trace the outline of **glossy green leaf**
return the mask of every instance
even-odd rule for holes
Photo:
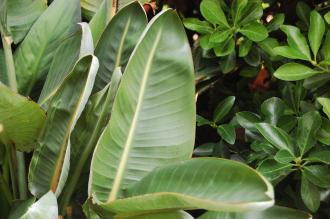
[[[19,0],[9,0],[7,7],[8,7],[7,12],[7,23],[10,29],[10,33],[15,44],[18,44],[22,40],[23,40],[25,36],[35,21],[43,12],[47,7],[47,3],[43,0],[27,0],[23,1]]]
[[[241,15],[243,10],[246,6],[248,2],[248,0],[233,0],[231,6],[231,18],[232,16],[234,26],[236,26],[236,25],[239,21],[241,19]]]
[[[316,140],[315,138],[317,133],[321,126],[322,122],[321,117],[317,111],[312,111],[305,114],[300,118],[299,117],[298,123],[296,141],[300,151],[300,155],[303,155],[311,149],[315,144]]]
[[[220,125],[217,127],[217,131],[218,133],[222,138],[224,140],[228,143],[232,145],[235,143],[236,137],[235,127],[229,124],[222,124],[224,125]]]
[[[325,32],[325,23],[322,16],[316,11],[315,10],[310,13],[310,24],[308,34],[309,43],[312,50],[315,58],[316,58],[318,51],[321,45],[322,40]]]
[[[306,39],[297,27],[289,25],[282,25],[280,29],[287,35],[287,39],[289,46],[295,50],[300,52],[302,56],[304,56],[306,60],[311,60],[310,51],[309,47],[307,43]]]
[[[276,13],[272,20],[268,23],[266,27],[269,33],[270,32],[271,32],[279,29],[282,24],[283,24],[285,19],[285,15],[282,13],[278,13],[277,15]]]
[[[300,20],[302,20],[307,27],[309,25],[309,21],[311,9],[305,2],[301,1],[299,1],[296,6],[296,13]]]
[[[326,145],[330,145],[330,123],[329,119],[322,117],[322,123],[321,127],[316,135],[316,139],[320,142]]]
[[[209,22],[205,21],[202,21],[196,18],[185,18],[183,21],[184,26],[188,29],[194,31],[198,32],[196,33],[205,34],[212,33],[213,31],[213,29]]]
[[[291,47],[287,46],[278,46],[274,48],[274,53],[281,56],[292,59],[308,60],[302,53],[295,49]]]
[[[44,194],[49,190],[53,191],[57,196],[60,194],[66,180],[69,169],[70,149],[70,139],[71,133],[75,125],[83,110],[91,92],[98,67],[98,61],[96,57],[90,55],[84,57],[78,62],[73,70],[59,88],[53,98],[48,108],[46,122],[38,140],[39,144],[34,152],[30,166],[29,175],[29,187],[32,194],[39,197]]]
[[[261,105],[261,113],[265,116],[266,122],[271,123],[269,124],[275,125],[277,124],[280,118],[284,113],[285,107],[286,107],[284,102],[279,98],[275,97],[273,97],[264,101]]]
[[[248,2],[246,6],[244,8],[241,14],[239,24],[241,26],[245,25],[251,22],[259,20],[262,16],[263,14],[262,2],[259,0],[248,0]]]
[[[53,192],[49,191],[36,202],[30,206],[25,214],[20,217],[20,219],[46,219],[44,218],[51,219],[58,219],[58,215],[57,202],[56,197]]]
[[[266,140],[270,142],[272,145],[281,150],[285,150],[289,151],[292,155],[294,154],[293,147],[294,149],[291,137],[285,132],[281,129],[277,127],[267,123],[259,123],[255,125],[257,126],[256,127]]]
[[[252,47],[252,41],[248,39],[245,39],[240,43],[239,48],[239,57],[245,57],[250,51]]]
[[[213,211],[204,213],[204,214],[197,218],[198,219],[285,219],[312,219],[312,216],[305,212],[294,209],[283,207],[278,206],[274,206],[262,211],[251,211],[239,213],[235,213],[217,212]]]
[[[228,38],[228,39],[224,41],[219,44],[216,44],[216,47],[214,47],[214,51],[216,55],[216,56],[220,57],[222,56],[226,56],[231,54],[235,48],[235,43],[234,39],[230,38]]]
[[[307,179],[312,183],[322,188],[330,188],[330,170],[327,166],[317,165],[313,165],[311,166],[305,166],[303,170],[303,172]]]
[[[91,165],[89,194],[96,200],[105,201],[112,201],[123,196],[123,190],[143,177],[156,167],[178,160],[190,158],[193,149],[195,126],[195,106],[193,64],[190,49],[182,23],[176,13],[172,10],[166,10],[156,16],[147,27],[135,49],[128,63],[114,102],[111,119],[100,138],[96,147]]]
[[[313,212],[317,211],[320,205],[320,194],[318,188],[314,185],[308,181],[304,174],[302,174],[301,183],[301,196],[304,203],[307,208]]]
[[[322,106],[323,107],[323,111],[328,117],[330,120],[330,99],[328,98],[322,97],[318,97],[317,100]]]
[[[319,71],[312,69],[304,65],[296,63],[288,63],[281,66],[274,72],[274,76],[282,80],[289,81],[293,81],[305,79],[313,76],[320,73]]]
[[[230,211],[261,210],[273,205],[273,188],[258,172],[239,162],[229,160],[213,158],[195,158],[183,162],[167,165],[156,169],[127,190],[127,198],[117,200],[100,206],[105,212],[113,212],[119,215],[132,214],[138,214],[151,211],[183,209],[201,209],[221,211],[221,210]],[[221,174],[225,172],[235,172],[235,174]]]
[[[262,122],[260,116],[254,113],[245,111],[240,112],[236,113],[236,118],[238,123],[244,128],[251,131],[257,131],[255,124],[258,123]]]
[[[227,29],[225,30],[221,30],[213,32],[210,37],[209,41],[212,43],[220,43],[225,41],[229,38],[232,37],[232,31],[231,29]]]
[[[289,174],[292,170],[293,165],[289,163],[287,164],[278,163],[277,161],[273,160],[266,160],[262,162],[257,169],[258,171],[274,184],[275,184],[281,180]]]
[[[234,105],[235,101],[235,96],[229,96],[220,102],[217,106],[214,112],[213,119],[214,122],[217,123],[222,121],[228,114]]]
[[[319,151],[311,152],[306,159],[309,161],[316,162],[321,162],[326,164],[330,164],[330,151],[326,150],[328,151]]]
[[[275,160],[280,163],[287,164],[293,161],[295,158],[291,153],[286,150],[282,150],[278,151],[274,157]]]
[[[8,144],[14,144],[16,149],[20,151],[31,151],[35,146],[39,133],[41,130],[45,120],[45,112],[34,102],[14,92],[0,82],[0,124],[2,124],[3,132],[0,133],[0,139],[3,143]]]
[[[147,19],[143,9],[139,2],[133,2],[125,7],[116,14],[110,22],[104,31],[96,47],[95,51],[95,55],[99,58],[100,62],[100,67],[96,78],[94,87],[93,92],[99,91],[105,87],[110,81],[112,73],[116,67],[121,67],[123,72],[130,56],[144,29],[147,24]]]
[[[257,22],[253,22],[244,26],[239,29],[239,32],[244,35],[251,40],[257,42],[261,41],[268,37],[268,33],[266,28],[261,24]]]
[[[52,98],[64,80],[74,67],[78,59],[86,55],[93,53],[94,49],[93,41],[90,29],[87,23],[80,23],[81,29],[76,34],[64,41],[55,53],[52,63],[41,93],[38,102],[45,110]]]
[[[171,211],[167,212],[159,213],[154,213],[146,214],[138,216],[131,217],[129,218],[136,219],[167,219],[171,218],[180,219],[194,219],[191,215],[184,211]]]
[[[204,18],[213,24],[217,24],[221,25],[225,27],[229,27],[226,17],[221,7],[220,3],[216,0],[202,0],[200,7],[201,14],[202,14]]]

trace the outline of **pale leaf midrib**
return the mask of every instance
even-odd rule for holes
[[[135,131],[140,110],[141,110],[142,106],[143,99],[146,88],[148,77],[150,73],[152,63],[156,49],[159,43],[162,31],[161,28],[157,33],[157,35],[154,41],[154,43],[152,47],[145,65],[144,72],[142,80],[137,103],[132,122],[129,128],[127,139],[124,146],[124,150],[114,179],[112,188],[107,201],[108,202],[114,201],[117,197],[118,192],[122,181],[126,166],[128,157],[133,139]]]

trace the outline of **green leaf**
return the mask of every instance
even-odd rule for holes
[[[299,1],[296,6],[296,13],[300,20],[302,20],[306,26],[309,26],[309,21],[311,9],[305,2],[301,1]]]
[[[278,206],[274,206],[262,211],[253,211],[237,213],[216,212],[214,211],[207,212],[202,215],[196,219],[285,219],[312,219],[312,216],[305,212],[294,209],[283,207]]]
[[[219,125],[217,129],[218,134],[228,143],[232,145],[235,143],[236,137],[235,127],[229,124],[222,124],[224,125]]]
[[[17,44],[24,39],[25,36],[35,21],[43,12],[47,7],[47,3],[43,0],[30,0],[26,1],[16,0],[9,0],[7,7],[8,7],[7,12],[7,23],[9,27],[12,38],[15,44]]]
[[[311,152],[306,159],[306,160],[314,162],[321,162],[326,164],[330,164],[330,151],[326,150],[328,151],[319,151]]]
[[[255,125],[258,130],[268,142],[270,142],[272,145],[281,150],[285,150],[289,151],[292,155],[294,155],[293,150],[293,145],[291,137],[285,132],[281,129],[270,124],[266,123],[259,123]]]
[[[240,112],[236,113],[236,118],[238,123],[244,128],[253,132],[257,131],[255,124],[258,123],[262,122],[260,116],[254,113],[245,111]]]
[[[278,151],[274,157],[274,159],[278,162],[283,164],[287,164],[291,162],[296,158],[286,150],[281,150],[279,151]]]
[[[322,49],[322,53],[325,60],[330,61],[330,30],[329,30],[326,35],[325,41],[324,41]]]
[[[308,60],[304,55],[297,50],[288,46],[278,46],[274,48],[274,53],[281,56],[292,59]]]
[[[316,142],[315,138],[317,133],[321,126],[322,122],[321,117],[317,111],[313,111],[306,113],[300,118],[299,117],[298,123],[296,141],[300,151],[300,155],[302,156],[307,152],[314,146]]]
[[[202,14],[204,18],[213,24],[218,24],[225,27],[229,27],[226,17],[221,7],[220,3],[216,0],[202,0],[200,7],[201,14]]]
[[[231,10],[231,18],[232,16],[234,26],[236,26],[239,21],[242,17],[241,18],[241,14],[243,10],[246,6],[248,2],[248,0],[234,0],[232,1]]]
[[[318,12],[314,10],[310,14],[310,24],[308,33],[308,37],[311,49],[312,49],[315,59],[316,59],[317,54],[319,49],[320,48],[324,33],[325,33],[325,25],[324,21],[322,17]]]
[[[144,214],[145,215],[135,216],[131,218],[138,219],[167,219],[171,218],[180,219],[194,219],[191,215],[184,211],[179,211],[180,210],[176,211],[172,211],[156,213]]]
[[[273,205],[273,188],[258,172],[239,162],[229,160],[213,158],[195,158],[183,162],[167,165],[156,169],[127,190],[127,198],[121,199],[105,204],[98,205],[106,212],[113,212],[120,216],[127,214],[138,214],[153,211],[183,209],[201,209],[221,211],[222,210],[228,211],[261,210]],[[234,174],[221,174],[225,172],[230,173],[236,172]]]
[[[240,17],[240,21],[237,23],[241,26],[245,25],[251,22],[259,20],[262,17],[263,13],[262,2],[258,0],[249,0],[246,6],[243,10]]]
[[[34,102],[14,92],[0,82],[0,124],[2,124],[3,132],[0,133],[0,140],[5,144],[14,144],[17,150],[22,151],[31,151],[35,146],[39,133],[41,130],[45,120],[45,112]]]
[[[73,70],[59,88],[53,98],[48,108],[46,122],[38,140],[38,146],[34,152],[30,166],[29,175],[29,187],[32,194],[39,197],[50,190],[54,192],[57,197],[61,192],[66,180],[69,166],[70,146],[70,139],[71,133],[79,117],[83,110],[91,92],[98,67],[98,61],[96,57],[90,55],[84,57],[78,62]]]
[[[215,48],[214,46],[214,53],[215,51],[216,56],[220,57],[222,56],[226,56],[232,53],[235,48],[235,42],[233,38],[228,38],[228,39],[224,41],[219,44],[216,44]]]
[[[228,29],[224,30],[219,30],[212,33],[209,40],[212,43],[220,43],[225,41],[232,37],[232,31],[231,29]]]
[[[312,69],[304,65],[296,63],[288,63],[281,66],[274,72],[274,76],[278,78],[279,79],[287,81],[293,81],[305,79],[313,76],[320,73],[319,71]]]
[[[328,11],[324,16],[325,21],[330,25],[330,12]]]
[[[287,35],[287,39],[289,46],[295,50],[300,52],[303,57],[305,57],[306,60],[311,60],[310,51],[309,47],[307,43],[306,39],[297,27],[289,25],[283,25],[279,28]]]
[[[188,29],[196,32],[202,34],[208,34],[213,32],[213,29],[209,22],[205,21],[202,21],[196,18],[185,18],[183,21],[184,26]]]
[[[270,32],[271,32],[279,29],[282,24],[283,24],[285,19],[285,15],[283,13],[279,13],[275,15],[272,20],[268,23],[266,27],[269,33]]]
[[[305,166],[303,170],[303,172],[308,180],[315,185],[316,185],[322,188],[330,188],[330,170],[327,166],[317,165],[314,165],[310,166]]]
[[[317,134],[316,135],[316,139],[320,142],[326,145],[330,145],[330,121],[327,119],[323,117],[322,118],[322,125],[320,129],[319,129]]]
[[[99,59],[100,63],[100,67],[96,78],[94,87],[93,92],[99,91],[105,87],[109,82],[113,72],[116,67],[121,67],[124,72],[124,70],[128,61],[129,57],[138,41],[143,31],[147,24],[147,19],[143,9],[139,2],[133,2],[125,7],[116,14],[110,22],[104,31],[95,49],[95,54]]]
[[[33,25],[24,40],[16,51],[14,58],[18,83],[18,86],[20,93],[26,94],[30,93],[35,83],[46,78],[47,73],[50,67],[51,61],[55,53],[56,48],[63,42],[63,40],[72,34],[77,30],[77,23],[80,22],[80,9],[78,0],[66,1],[68,0],[54,0],[48,8],[38,19]]]
[[[245,57],[250,51],[252,47],[252,41],[248,39],[243,39],[243,42],[242,40],[239,46],[239,57]]]
[[[221,101],[217,106],[214,112],[213,117],[213,121],[216,123],[222,122],[223,120],[228,114],[234,105],[235,101],[235,96],[229,96]]]
[[[328,117],[330,120],[330,99],[328,98],[322,97],[318,97],[317,100],[322,106],[323,107],[323,111]]]
[[[268,159],[262,162],[257,169],[258,171],[274,184],[275,184],[280,181],[288,175],[292,170],[293,165],[289,163],[287,164],[278,163],[277,161]]]
[[[280,98],[274,97],[273,97],[264,101],[261,105],[261,113],[265,116],[266,122],[271,123],[269,124],[275,125],[277,124],[280,118],[284,113],[285,107],[286,107],[284,102]]]
[[[320,205],[320,193],[317,187],[308,181],[304,174],[302,174],[301,183],[301,196],[304,203],[307,208],[313,212],[316,212],[318,209]]]
[[[58,218],[58,214],[57,203],[56,197],[53,192],[49,191],[36,202],[30,206],[25,214],[20,217],[20,219],[46,219],[44,218],[51,219],[56,219]]]
[[[95,150],[91,166],[89,195],[96,200],[105,201],[111,201],[123,196],[123,191],[130,185],[138,181],[155,168],[168,163],[189,158],[193,150],[195,126],[195,106],[193,65],[190,50],[185,31],[179,17],[173,10],[165,10],[156,16],[146,29],[135,49],[126,68],[114,102],[110,121],[101,136]]]
[[[88,54],[92,54],[94,50],[94,47],[91,32],[88,24],[84,23],[80,23],[81,31],[78,32],[73,36],[64,41],[56,51],[48,74],[41,93],[38,102],[44,109],[47,109],[47,106],[58,89],[64,80],[67,76],[72,70],[78,59]]]
[[[268,33],[266,28],[261,24],[257,22],[253,22],[244,26],[239,29],[239,32],[244,35],[251,40],[255,42],[258,42],[263,40],[268,37]]]

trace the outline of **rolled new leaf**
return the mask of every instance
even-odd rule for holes
[[[112,75],[116,67],[122,67],[123,72],[130,56],[143,31],[147,24],[147,18],[143,9],[139,2],[133,2],[125,7],[116,14],[107,26],[100,38],[98,42],[95,50],[95,54],[99,59],[100,63],[100,67],[95,81],[94,92],[100,91],[102,89],[109,83]]]
[[[141,180],[125,191],[126,198],[121,199],[98,205],[106,213],[115,213],[119,217],[124,217],[128,215],[137,215],[152,212],[180,209],[203,209],[216,211],[237,212],[251,210],[262,210],[272,206],[274,203],[274,193],[273,188],[269,182],[259,173],[246,165],[235,161],[213,158],[196,158],[185,161],[179,162],[173,164],[164,166],[156,169]]]
[[[45,79],[51,63],[54,54],[57,47],[69,36],[75,32],[77,28],[76,24],[81,21],[79,0],[54,0],[43,14],[35,22],[15,53],[14,59],[15,63],[19,91],[25,94],[29,94],[37,81]]]
[[[14,92],[0,82],[0,124],[2,124],[3,132],[0,133],[0,140],[5,144],[14,145],[17,150],[27,152],[32,150],[36,145],[37,139],[40,132],[45,121],[45,112],[40,108],[38,104]]]
[[[70,144],[70,135],[80,115],[83,110],[91,92],[98,67],[98,61],[96,57],[89,55],[81,59],[57,91],[52,100],[48,110],[45,125],[38,141],[39,144],[33,155],[29,172],[29,187],[32,194],[39,197],[44,194],[50,189],[58,196],[62,189],[66,180],[69,168]]]
[[[109,123],[102,134],[95,149],[91,166],[89,184],[89,195],[93,197],[94,201],[112,201],[123,196],[123,191],[129,186],[138,181],[155,168],[175,161],[188,159],[192,155],[195,133],[195,111],[193,66],[190,48],[180,18],[173,10],[166,10],[156,16],[146,29],[129,60],[115,99],[111,116]]]

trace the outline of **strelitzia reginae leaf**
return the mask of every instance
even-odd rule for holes
[[[165,10],[156,16],[147,27],[131,56],[124,73],[114,103],[110,121],[101,136],[95,149],[91,166],[89,184],[89,196],[98,201],[112,201],[123,196],[124,189],[138,181],[155,168],[162,165],[189,158],[193,150],[195,126],[195,110],[193,66],[190,48],[180,19],[173,10]]]
[[[102,209],[104,213],[114,213],[119,218],[153,212],[180,209],[202,209],[218,211],[237,212],[251,210],[262,210],[272,206],[274,202],[273,186],[260,174],[248,166],[238,162],[224,159],[210,158],[194,158],[189,160],[175,163],[157,168],[137,183],[127,189],[125,193],[127,198],[120,199],[99,205]],[[234,173],[236,174],[222,174],[225,173]]]
[[[14,58],[18,83],[19,92],[28,95],[31,91],[37,81],[45,79],[51,63],[55,50],[63,41],[66,38],[75,32],[77,28],[76,24],[81,21],[80,12],[79,0],[54,0],[47,9],[37,20],[33,25],[24,40],[16,51]]]
[[[29,187],[32,194],[39,197],[51,189],[58,197],[62,189],[66,180],[69,168],[70,144],[70,135],[88,99],[91,92],[98,67],[98,59],[94,56],[90,55],[81,58],[72,71],[65,80],[54,96],[48,108],[46,122],[38,141],[39,143],[33,155],[30,166],[29,177]]]
[[[94,48],[93,41],[90,29],[88,23],[79,23],[80,30],[76,32],[73,36],[65,40],[57,50],[54,56],[51,66],[41,93],[38,102],[44,109],[47,109],[49,103],[56,92],[65,78],[72,70],[78,59],[94,52]]]

